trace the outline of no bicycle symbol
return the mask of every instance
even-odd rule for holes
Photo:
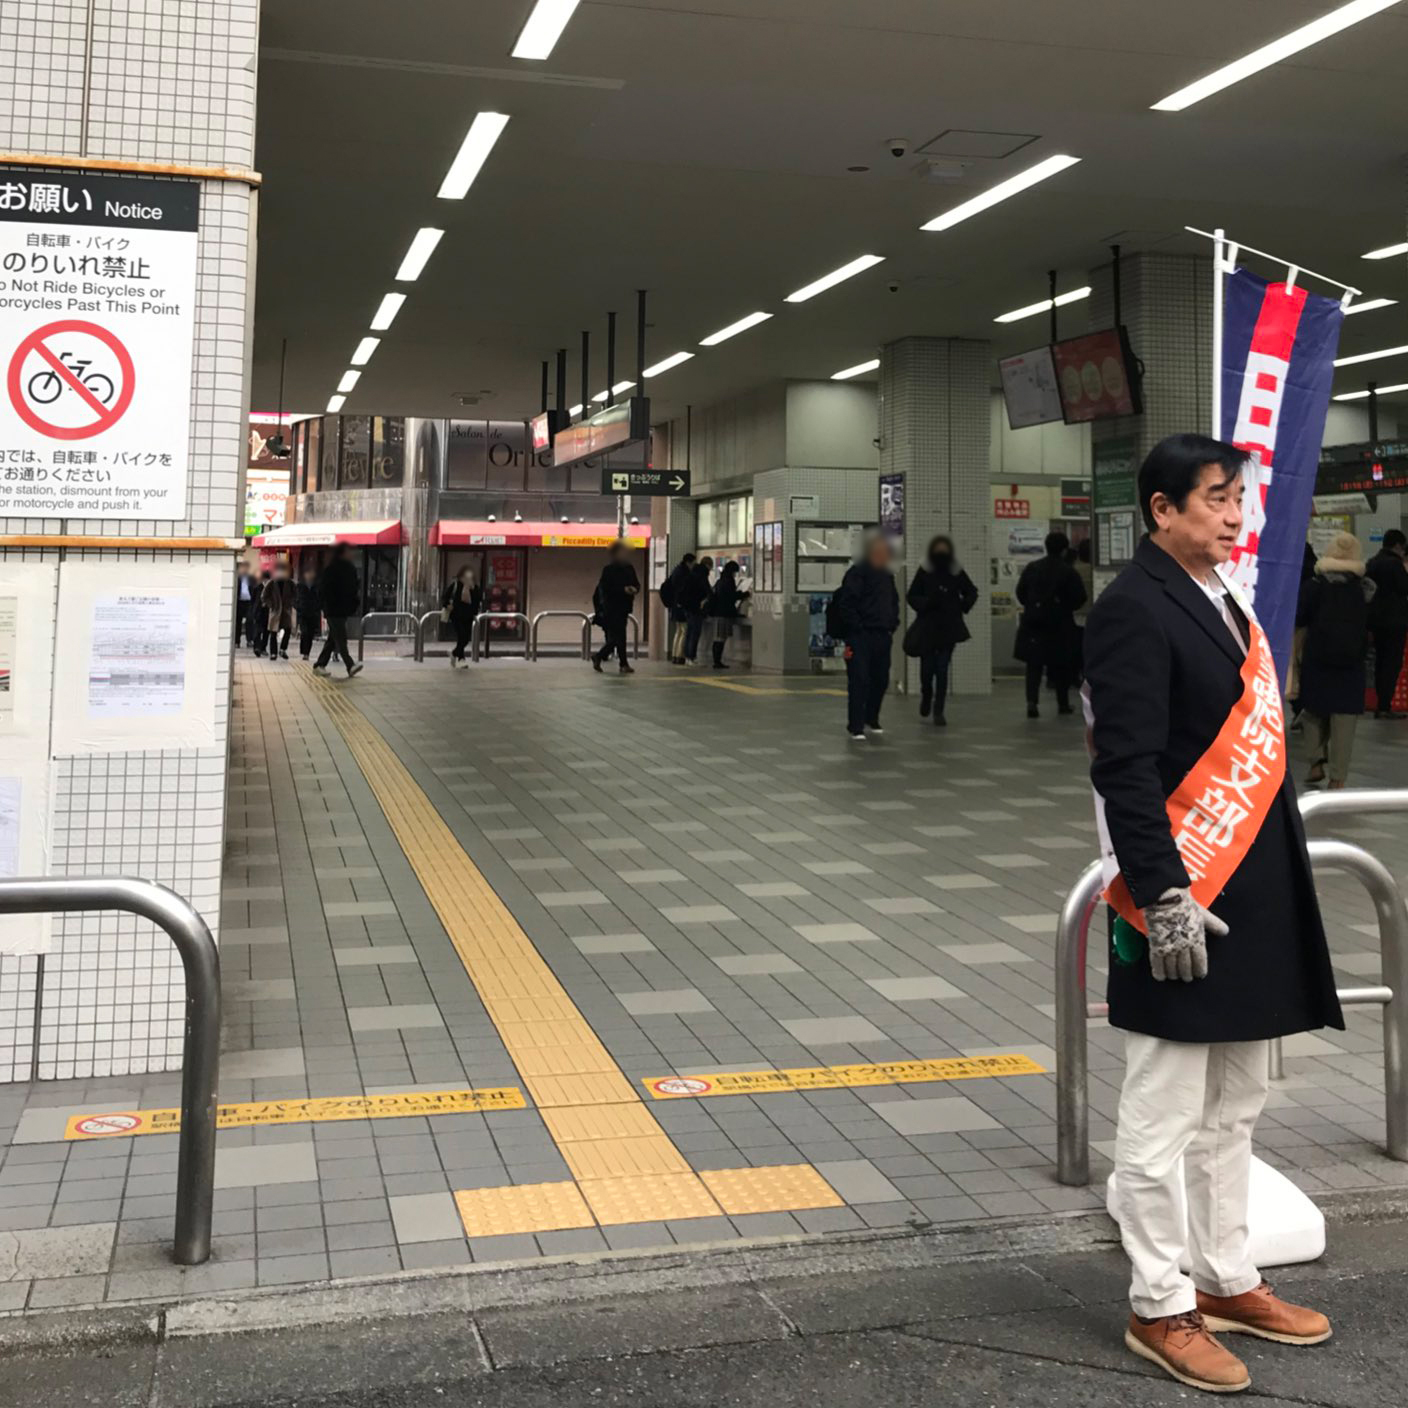
[[[39,434],[59,440],[88,439],[113,427],[132,403],[136,380],[133,359],[122,341],[108,329],[87,320],[64,319],[41,326],[21,341],[9,363],[6,384],[9,400],[22,421]]]

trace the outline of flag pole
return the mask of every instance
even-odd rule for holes
[[[1223,272],[1225,233],[1221,226],[1213,233],[1213,268],[1212,373],[1211,402],[1212,438],[1219,440],[1223,439],[1222,422],[1222,367],[1224,300]]]

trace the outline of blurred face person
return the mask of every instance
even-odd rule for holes
[[[1150,513],[1154,522],[1153,539],[1191,572],[1204,577],[1229,560],[1242,526],[1243,514],[1244,479],[1241,473],[1231,473],[1221,464],[1209,463],[1201,467],[1197,480],[1180,508],[1163,492],[1155,492],[1150,502]]]
[[[880,569],[889,569],[892,559],[892,551],[888,540],[882,536],[876,536],[869,542],[866,552],[866,561],[873,567]]]
[[[952,542],[947,536],[935,536],[929,545],[928,554],[929,560],[933,567],[940,571],[947,571],[954,562],[955,554]]]

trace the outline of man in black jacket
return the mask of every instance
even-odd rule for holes
[[[686,615],[686,631],[683,654],[686,661],[691,664],[696,662],[698,649],[707,615],[707,607],[712,594],[710,576],[714,563],[711,557],[705,556],[693,564],[681,587],[679,602]]]
[[[1370,606],[1370,626],[1375,649],[1376,718],[1402,719],[1404,715],[1392,709],[1408,639],[1408,537],[1399,528],[1385,531],[1381,550],[1366,564],[1366,575],[1375,585],[1375,594]]]
[[[338,543],[318,585],[318,593],[327,624],[327,633],[323,648],[314,666],[314,673],[329,674],[327,667],[335,651],[344,662],[349,678],[360,672],[364,666],[352,660],[348,643],[348,620],[356,613],[360,600],[360,583],[346,543]]]
[[[599,674],[605,661],[614,651],[618,655],[621,674],[634,673],[627,656],[627,625],[640,585],[634,566],[629,560],[627,545],[619,538],[609,549],[608,562],[604,567],[594,595],[594,605],[597,618],[605,634],[605,642],[601,650],[593,655],[593,667]]]
[[[685,553],[679,563],[660,586],[659,595],[662,604],[667,610],[671,627],[669,661],[673,664],[684,664],[686,660],[685,642],[688,626],[688,616],[681,600],[681,594],[695,562],[695,553]]]
[[[1014,653],[1026,666],[1027,717],[1039,718],[1039,697],[1043,671],[1056,694],[1059,714],[1072,714],[1069,693],[1079,647],[1079,635],[1073,615],[1087,600],[1086,590],[1074,567],[1065,560],[1070,542],[1064,533],[1052,532],[1045,537],[1045,557],[1029,564],[1019,578],[1015,595],[1022,608]]]
[[[1267,1095],[1269,1040],[1343,1022],[1286,755],[1283,709],[1273,657],[1248,601],[1218,570],[1229,558],[1241,527],[1244,453],[1205,436],[1180,434],[1155,447],[1139,472],[1139,498],[1150,534],[1091,610],[1085,636],[1088,717],[1108,901],[1116,910],[1108,972],[1109,1021],[1128,1034],[1115,1157],[1116,1213],[1133,1272],[1126,1346],[1191,1386],[1229,1393],[1250,1385],[1246,1367],[1208,1332],[1219,1329],[1302,1346],[1330,1337],[1325,1316],[1277,1299],[1251,1260],[1248,1227],[1252,1132]]]
[[[899,599],[891,567],[891,548],[884,536],[876,533],[868,542],[863,558],[848,569],[832,600],[832,611],[839,621],[841,637],[846,644],[848,714],[847,731],[852,741],[863,741],[867,733],[881,736],[880,710],[889,682],[893,633],[899,625]]]

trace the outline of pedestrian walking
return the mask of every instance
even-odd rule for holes
[[[619,539],[611,545],[607,562],[603,569],[593,600],[596,622],[602,626],[606,643],[592,657],[594,669],[600,674],[605,660],[614,652],[618,655],[620,674],[634,673],[627,656],[627,625],[640,585],[634,565],[629,561],[627,545]]]
[[[686,628],[683,652],[685,663],[696,664],[698,649],[707,618],[708,604],[712,595],[711,575],[714,564],[712,557],[704,556],[696,561],[681,584],[679,601],[686,617]]]
[[[294,605],[299,633],[300,656],[305,662],[310,659],[312,645],[321,628],[321,609],[317,589],[317,573],[313,562],[308,562],[302,566],[296,587]]]
[[[1087,537],[1081,540],[1072,551],[1070,562],[1080,581],[1085,594],[1085,601],[1074,611],[1075,641],[1072,681],[1077,687],[1083,679],[1083,650],[1084,634],[1089,612],[1094,600],[1094,584],[1091,539]]]
[[[287,562],[279,562],[271,580],[264,585],[260,598],[260,609],[266,617],[268,659],[271,663],[281,658],[288,659],[287,648],[293,624],[295,587],[289,576]]]
[[[1064,533],[1052,532],[1045,537],[1045,556],[1027,565],[1017,582],[1016,597],[1023,610],[1018,627],[1014,655],[1026,665],[1027,718],[1040,718],[1039,701],[1043,673],[1056,695],[1060,715],[1073,713],[1069,697],[1078,638],[1073,614],[1086,602],[1086,592],[1073,566],[1064,559],[1070,543]]]
[[[946,726],[945,706],[951,658],[956,645],[971,639],[965,618],[978,599],[978,590],[957,561],[951,538],[940,534],[930,542],[924,564],[916,573],[907,592],[907,602],[916,614],[905,635],[903,647],[906,654],[919,660],[921,690],[920,717],[933,717],[936,726]]]
[[[450,657],[451,669],[469,667],[464,653],[473,633],[474,623],[482,607],[483,593],[477,583],[472,568],[467,564],[462,567],[446,589],[442,599],[442,620],[450,623],[455,631],[456,643]]]
[[[361,591],[357,571],[350,558],[347,544],[339,542],[334,549],[333,556],[323,572],[318,585],[318,594],[327,624],[326,640],[314,666],[314,673],[329,674],[327,667],[335,652],[343,661],[349,678],[361,672],[363,665],[352,660],[348,642],[348,622],[358,609]]]
[[[243,561],[237,564],[235,597],[236,611],[234,639],[236,646],[250,641],[250,613],[254,600],[254,587],[249,568]]]
[[[1408,537],[1400,528],[1385,531],[1381,549],[1367,564],[1366,574],[1376,588],[1369,621],[1375,652],[1376,719],[1403,719],[1405,715],[1392,709],[1408,641],[1408,560]]]
[[[863,557],[848,569],[828,608],[828,633],[844,641],[847,670],[848,734],[852,741],[863,741],[867,734],[882,736],[880,713],[889,680],[893,635],[899,624],[899,599],[891,567],[891,545],[881,533],[868,539]]]
[[[740,568],[738,561],[731,560],[724,564],[710,600],[709,609],[714,621],[714,637],[712,645],[713,669],[729,669],[724,659],[726,644],[732,638],[736,622],[742,617],[741,604],[751,597],[751,593],[741,590],[738,583]]]
[[[686,663],[686,651],[685,647],[689,617],[683,603],[684,588],[695,563],[695,553],[686,553],[661,585],[659,595],[661,603],[667,610],[671,627],[669,662],[678,665]]]
[[[1157,444],[1138,473],[1139,500],[1148,531],[1129,564],[1093,605],[1087,628],[1086,679],[1094,783],[1109,904],[1115,909],[1107,985],[1110,1024],[1126,1032],[1126,1074],[1120,1099],[1115,1154],[1115,1208],[1132,1274],[1126,1346],[1187,1385],[1218,1392],[1239,1391],[1251,1383],[1246,1366],[1212,1335],[1223,1330],[1299,1346],[1318,1343],[1332,1333],[1326,1316],[1279,1299],[1254,1265],[1249,1245],[1248,1206],[1253,1130],[1268,1093],[1269,1040],[1315,1029],[1344,1026],[1286,752],[1284,721],[1274,658],[1247,599],[1222,571],[1241,531],[1245,452],[1202,435],[1177,435]]]
[[[249,619],[251,623],[251,643],[254,655],[260,658],[264,657],[269,635],[267,610],[262,605],[263,593],[274,577],[270,570],[263,570],[253,588]]]
[[[1352,533],[1340,533],[1316,563],[1312,577],[1301,588],[1295,625],[1304,630],[1299,679],[1299,699],[1305,744],[1310,760],[1309,784],[1327,781],[1330,791],[1345,787],[1357,724],[1365,706],[1365,671],[1369,637],[1369,617],[1376,584],[1368,579],[1359,541]]]

